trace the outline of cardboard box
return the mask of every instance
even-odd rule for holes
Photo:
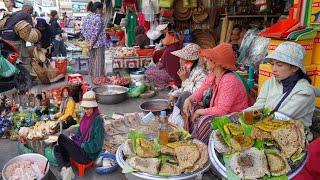
[[[317,88],[320,88],[320,65],[317,65],[316,68],[314,75],[314,81],[313,85]],[[320,107],[320,98],[316,98],[315,105],[318,107]]]
[[[314,43],[314,39],[310,39],[308,40],[298,41],[294,41],[292,42],[298,43],[304,47],[306,52],[306,53],[304,61],[304,65],[307,66],[311,65],[312,63],[313,49]],[[272,39],[270,39],[268,49],[268,53],[270,53],[274,51],[278,46],[280,44],[283,42],[285,42],[289,40]]]
[[[314,40],[314,46],[313,51],[312,64],[315,64],[320,65],[320,32],[318,32],[317,35]]]

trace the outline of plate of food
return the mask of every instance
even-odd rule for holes
[[[128,134],[128,138],[125,143],[120,146],[117,151],[116,156],[119,166],[123,169],[123,173],[130,173],[137,178],[148,179],[193,179],[202,174],[209,169],[210,164],[208,156],[208,149],[206,145],[195,139],[191,139],[191,135],[180,127],[170,132],[169,137],[169,143],[165,145],[160,145],[157,140],[157,138],[151,140],[142,133],[136,131],[132,131]]]
[[[223,177],[229,179],[266,179],[270,178],[285,179],[291,179],[301,171],[307,161],[308,155],[308,145],[303,125],[299,120],[294,120],[283,114],[277,112],[273,115],[268,117],[262,118],[261,113],[255,112],[248,124],[244,117],[239,115],[239,121],[233,121],[227,117],[221,117],[215,118],[212,122],[213,131],[210,138],[208,147],[209,157],[212,164]]]

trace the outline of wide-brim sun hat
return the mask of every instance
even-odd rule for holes
[[[199,59],[199,56],[200,46],[196,44],[192,43],[191,43],[187,45],[181,49],[176,51],[171,52],[171,54],[172,54],[178,57],[186,60],[190,60],[193,61]]]
[[[91,91],[87,91],[89,92],[86,92],[83,96],[80,106],[86,108],[91,108],[98,107],[98,104],[96,100],[95,92]]]
[[[155,30],[149,29],[151,30],[148,30],[146,34],[149,39],[154,40],[158,39],[162,34],[160,31],[153,29]]]
[[[156,27],[157,32],[158,31],[162,31],[168,27],[168,26],[167,22],[166,24],[161,24]]]
[[[233,71],[237,70],[236,66],[236,60],[235,55],[232,48],[231,44],[227,43],[222,43],[213,48],[207,49],[201,49],[200,52],[199,56],[202,57],[204,57],[218,65],[219,65],[226,69]]]
[[[282,43],[275,49],[275,50],[266,57],[267,61],[274,60],[280,61],[285,63],[299,67],[305,74],[306,72],[305,67],[303,63],[304,62],[305,52],[306,54],[304,47],[301,45],[293,42],[287,41]]]

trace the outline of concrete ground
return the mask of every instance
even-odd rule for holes
[[[143,101],[144,103],[145,99],[130,99],[123,102],[122,103],[115,105],[99,105],[100,112],[107,113],[119,112],[121,113],[134,112],[141,111],[139,110],[139,106]],[[17,152],[17,143],[16,141],[12,141],[5,139],[1,139],[0,142],[0,169],[2,170],[3,167],[7,161],[14,157],[18,155]],[[117,171],[111,174],[107,175],[99,175],[94,172],[94,169],[89,169],[91,170],[86,171],[86,176],[82,178],[78,176],[76,176],[76,179],[83,180],[89,179],[92,180],[106,180],[104,179],[113,180],[122,180],[127,179],[124,174],[121,173],[121,169],[120,167]],[[216,179],[214,175],[209,171],[209,172],[205,173],[203,177],[204,180],[215,179]],[[58,168],[50,168],[52,172],[55,176],[50,176],[51,178],[49,179],[57,179],[55,178],[59,176],[59,173]],[[162,92],[153,98],[166,98],[167,94],[163,92]],[[77,172],[75,168],[74,171],[76,175],[78,173]]]

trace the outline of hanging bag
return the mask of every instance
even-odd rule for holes
[[[19,72],[19,70],[12,64],[1,54],[1,49],[0,51],[0,78],[5,78],[10,77],[15,74]]]

